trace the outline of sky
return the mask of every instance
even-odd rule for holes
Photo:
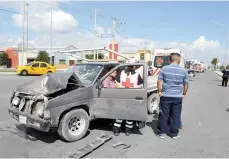
[[[223,24],[229,26],[229,2],[223,1],[219,2],[215,1],[203,2],[198,1],[188,2],[176,1],[178,2],[148,1],[144,2],[138,1],[121,1],[117,2],[113,1],[88,2],[74,1],[55,1],[50,5],[51,1],[40,0],[38,1],[27,1],[29,4],[28,34],[29,46],[34,47],[50,47],[50,10],[52,5],[53,13],[53,32],[52,30],[53,47],[67,46],[72,45],[82,49],[94,47],[93,39],[94,19],[93,9],[97,7],[97,27],[96,29],[99,34],[104,34],[111,33],[112,23],[112,17],[117,18],[117,30],[116,41],[119,45],[119,52],[133,52],[145,48],[154,51],[155,49],[165,47],[178,48],[182,50],[186,53],[189,59],[195,59],[210,62],[213,57],[218,57],[223,63],[225,53],[226,35],[226,28],[211,22],[212,20]],[[0,30],[0,47],[18,45],[22,40],[22,27],[23,1],[0,1],[0,17],[1,21]],[[99,38],[99,46],[107,46],[112,41],[110,39]],[[25,41],[27,30],[25,29]],[[25,19],[25,28],[27,24]],[[229,51],[227,54],[229,60]]]

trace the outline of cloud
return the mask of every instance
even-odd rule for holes
[[[166,46],[174,48],[179,48],[186,54],[189,59],[196,59],[202,61],[210,61],[215,57],[217,57],[221,60],[219,61],[223,61],[224,57],[224,50],[220,44],[219,41],[215,40],[207,40],[205,36],[200,36],[200,37],[189,44],[178,42],[171,42]]]
[[[210,49],[218,48],[219,46],[219,41],[212,41],[214,40],[207,41],[205,38],[205,36],[202,36],[200,37],[192,43],[192,48],[197,49],[203,51]]]
[[[99,26],[100,27],[97,27],[95,31],[99,34],[104,34],[105,33],[104,28],[103,28]]]
[[[50,6],[48,5],[41,5],[41,3],[32,2],[28,2],[31,3],[29,7],[29,17],[28,26],[29,28],[37,33],[46,33],[50,31],[51,25],[51,21],[50,23],[51,17]],[[71,32],[75,30],[79,25],[79,23],[72,15],[61,10],[56,7],[53,7],[52,16],[52,30],[54,33],[57,32],[63,33],[67,32]],[[20,14],[13,14],[12,17],[14,24],[20,27],[22,27],[23,21],[23,16]],[[54,5],[58,6],[58,2],[54,2],[56,3],[52,5]],[[27,24],[27,20],[25,20],[25,27]],[[22,14],[21,8],[23,8],[24,7],[20,7],[20,11]]]

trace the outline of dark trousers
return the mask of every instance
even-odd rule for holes
[[[176,136],[177,136],[179,132],[179,128],[181,123],[181,118],[182,102],[182,98],[166,97],[161,97],[160,100],[160,110],[159,117],[158,130],[158,134],[166,133],[170,135],[171,137]],[[169,126],[168,124],[169,122]]]
[[[227,87],[228,79],[228,77],[223,77],[222,82],[222,86],[223,86]]]

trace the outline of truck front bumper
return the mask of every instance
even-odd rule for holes
[[[24,124],[29,127],[31,127],[38,130],[45,132],[48,132],[50,129],[51,121],[49,120],[38,118],[26,113],[20,111],[14,108],[10,108],[8,109],[10,116],[11,116],[22,124]]]

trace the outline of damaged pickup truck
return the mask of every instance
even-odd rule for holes
[[[137,121],[147,121],[148,117],[148,110],[151,104],[158,108],[158,101],[156,83],[156,79],[151,78],[149,82],[148,69],[146,64],[137,63],[131,64],[120,64],[98,63],[85,63],[83,64],[77,64],[72,66],[63,73],[46,74],[17,87],[13,93],[10,102],[9,114],[20,123],[44,132],[48,132],[52,130],[57,130],[59,136],[68,141],[75,141],[83,138],[88,130],[90,121],[97,118],[134,120]],[[136,88],[103,88],[102,82],[115,70],[119,72],[125,69],[130,65],[139,67],[143,67],[143,72],[142,76],[144,82],[142,87]]]

